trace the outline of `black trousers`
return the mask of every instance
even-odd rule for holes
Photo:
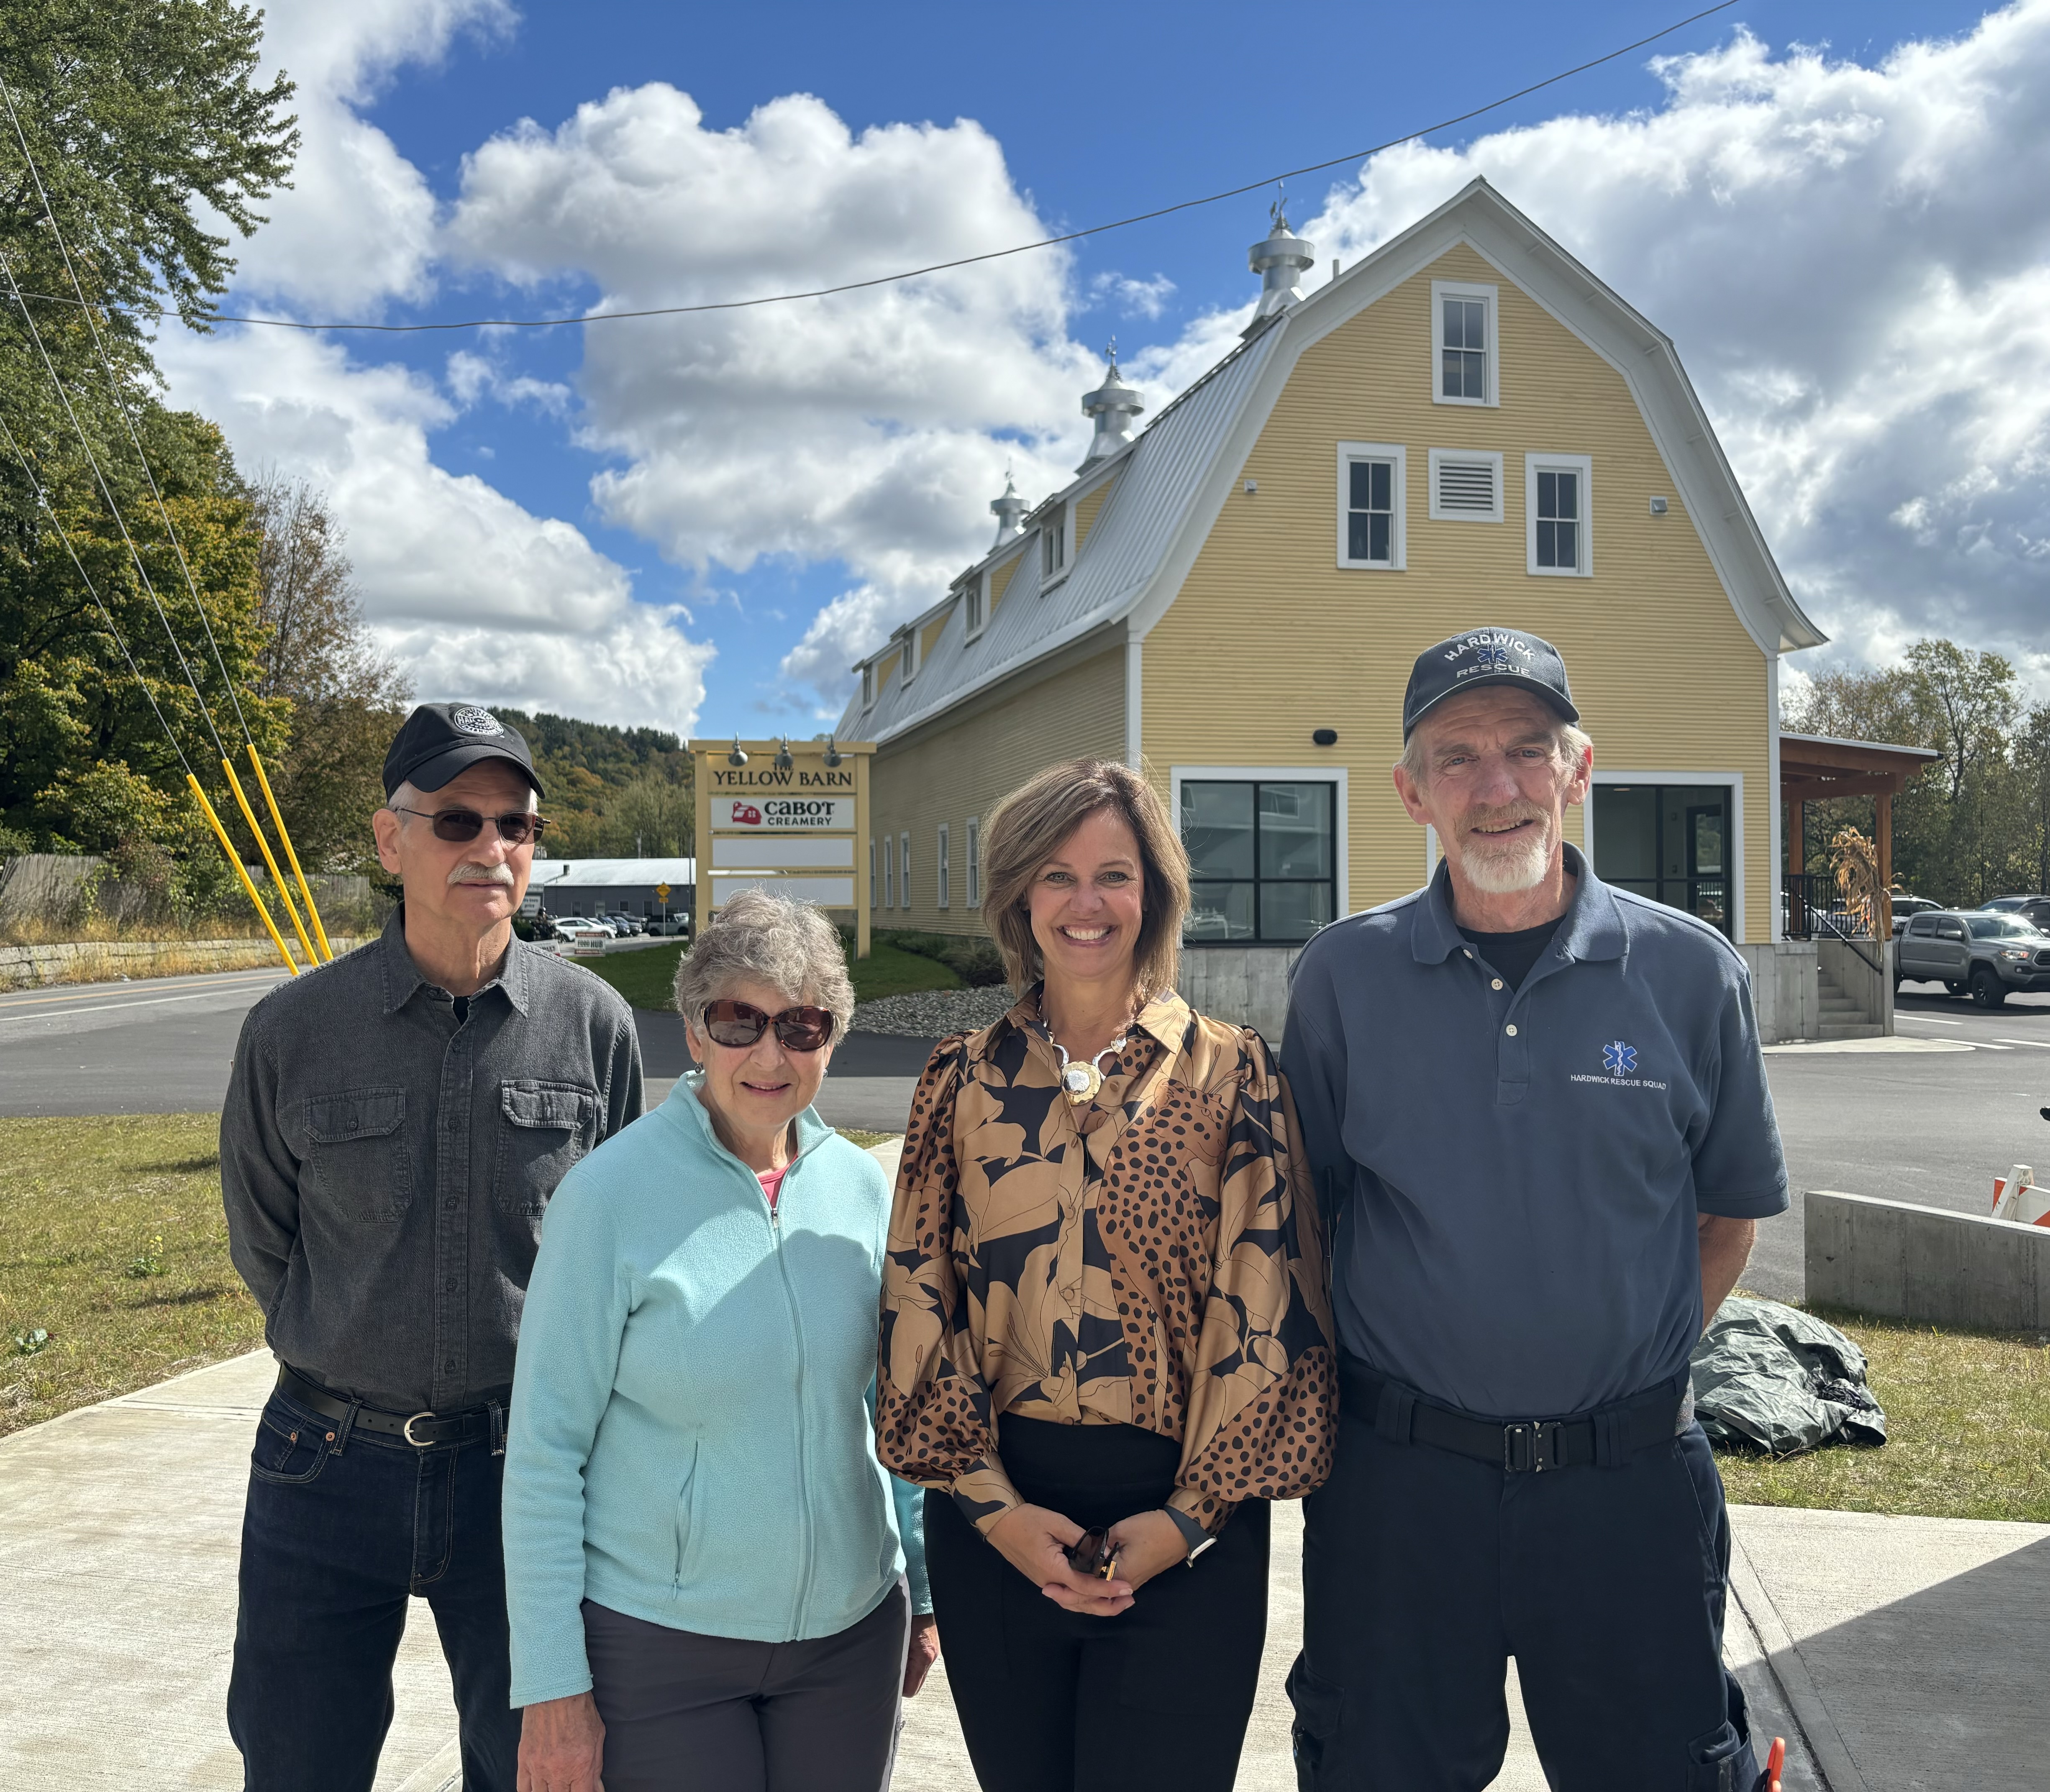
[[[1504,1687],[1507,1658],[1514,1655],[1535,1743],[1553,1792],[1752,1792],[1759,1774],[1748,1741],[1741,1693],[1721,1658],[1728,1537],[1721,1481],[1700,1427],[1625,1457],[1619,1465],[1514,1473],[1421,1443],[1390,1442],[1365,1415],[1343,1412],[1334,1475],[1306,1503],[1304,1650],[1291,1674],[1299,1786],[1320,1792],[1481,1792],[1499,1772],[1510,1734]]]
[[[1241,1504],[1214,1545],[1191,1566],[1170,1568],[1138,1590],[1133,1607],[1112,1619],[1069,1613],[1046,1597],[980,1536],[947,1494],[929,1492],[925,1511],[927,1559],[948,1677],[977,1781],[985,1792],[1132,1792],[1134,1788],[1173,1786],[1178,1792],[1230,1792],[1253,1701],[1265,1636],[1270,1512],[1263,1502]],[[1129,1426],[1069,1426],[1007,1416],[1001,1427],[1002,1460],[1023,1497],[1094,1529],[1162,1506],[1171,1492],[1181,1451],[1175,1442]]]
[[[228,1704],[229,1732],[243,1756],[247,1792],[369,1792],[394,1708],[392,1670],[414,1595],[427,1601],[452,1674],[466,1792],[514,1792],[520,1714],[510,1708],[509,1642],[499,1513],[504,1461],[485,1441],[425,1449],[360,1428],[350,1432],[277,1393],[264,1408],[252,1451],[240,1567],[240,1606]]]
[[[887,1778],[898,1716],[910,1617],[908,1595],[901,1579],[873,1612],[834,1636],[775,1644],[702,1635],[645,1621],[586,1600],[583,1610],[594,1697],[605,1729],[602,1778],[607,1792],[879,1792]]]

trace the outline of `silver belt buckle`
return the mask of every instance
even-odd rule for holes
[[[430,1411],[422,1411],[407,1417],[402,1429],[402,1435],[406,1442],[415,1447],[423,1449],[432,1447],[430,1442],[415,1438],[412,1433],[413,1424],[421,1420],[432,1420],[435,1416]]]

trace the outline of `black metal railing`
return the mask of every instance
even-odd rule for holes
[[[1883,972],[1873,946],[1873,931],[1869,916],[1843,907],[1840,889],[1834,875],[1812,874],[1786,874],[1783,879],[1783,935],[1788,939],[1835,939],[1845,942],[1873,969]]]

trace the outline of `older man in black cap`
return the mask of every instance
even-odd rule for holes
[[[1342,1426],[1332,1477],[1307,1503],[1305,1649],[1291,1677],[1300,1781],[1305,1788],[1480,1792],[1499,1772],[1507,1740],[1505,1663],[1514,1656],[1538,1754],[1561,1792],[1753,1792],[1760,1780],[1740,1693],[1720,1654],[1728,1541],[1720,1478],[1689,1395],[1689,1358],[1704,1321],[1736,1284],[1760,1219],[1787,1206],[1786,1178],[1743,960],[1706,921],[1603,883],[1564,837],[1565,809],[1587,797],[1592,754],[1557,650],[1522,630],[1486,628],[1438,644],[1418,658],[1408,688],[1397,790],[1413,819],[1435,828],[1445,858],[1426,889],[1319,933],[1296,966],[1283,1061],[1333,1234],[1333,1311],[1341,1350]]]
[[[415,709],[392,743],[384,770],[388,804],[372,817],[380,862],[403,882],[403,898],[379,941],[282,985],[251,1010],[240,1036],[220,1134],[224,1194],[233,1260],[263,1308],[279,1379],[257,1428],[247,1497],[229,1726],[253,1792],[368,1792],[393,1710],[392,1669],[413,1595],[427,1600],[452,1673],[468,1792],[514,1792],[520,1724],[512,1710],[499,1515],[505,1429],[519,1319],[546,1202],[571,1163],[641,1113],[641,1070],[631,1011],[604,982],[512,937],[540,833],[541,785],[521,734],[481,707],[437,703]]]

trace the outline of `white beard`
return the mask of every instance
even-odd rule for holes
[[[1537,830],[1518,834],[1490,849],[1470,839],[1460,847],[1460,863],[1467,882],[1478,892],[1490,894],[1510,894],[1531,889],[1544,880],[1550,864],[1554,842],[1550,818],[1537,818]]]

